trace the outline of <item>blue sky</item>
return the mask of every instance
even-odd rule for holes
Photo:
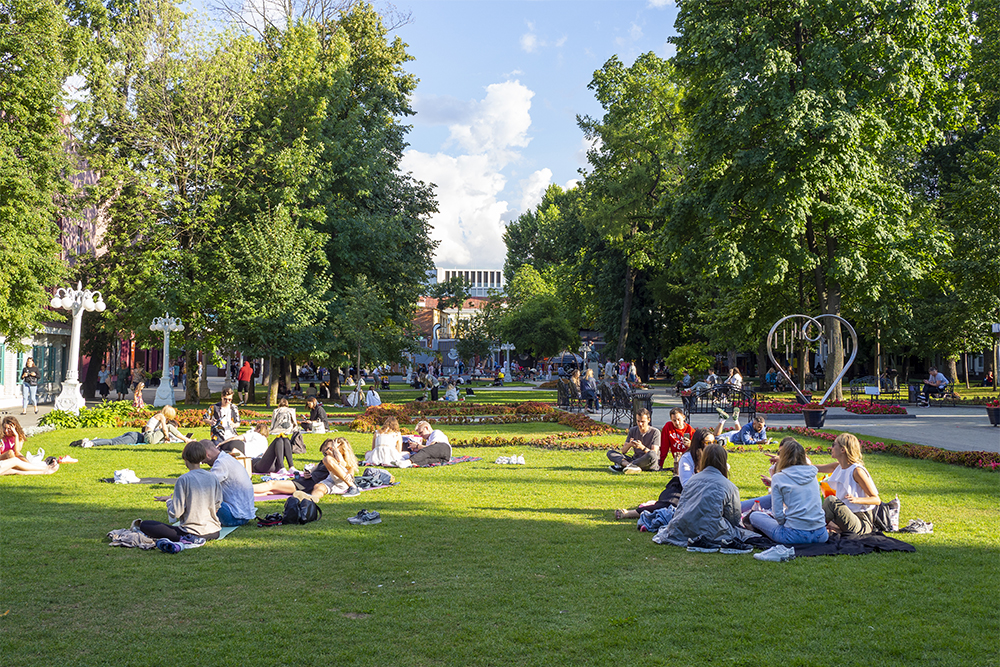
[[[396,30],[415,59],[406,68],[420,79],[413,102],[416,113],[402,167],[421,180],[436,183],[440,211],[433,219],[433,237],[440,242],[435,261],[441,267],[500,269],[506,254],[501,237],[505,223],[536,205],[549,183],[565,186],[579,177],[578,170],[586,166],[584,137],[576,124],[576,114],[600,115],[601,110],[587,87],[593,73],[615,54],[628,65],[640,54],[650,51],[667,58],[674,50],[665,40],[673,34],[677,8],[667,0],[556,0],[514,1],[482,0],[396,0],[396,8],[411,13],[412,22]]]

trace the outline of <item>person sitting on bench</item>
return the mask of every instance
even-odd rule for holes
[[[938,372],[937,368],[931,367],[929,370],[929,378],[924,381],[922,390],[923,398],[921,402],[921,406],[928,406],[931,394],[938,396],[945,394],[945,389],[949,383],[948,379],[942,374]]]

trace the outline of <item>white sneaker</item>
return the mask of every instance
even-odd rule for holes
[[[786,547],[783,545],[777,545],[763,552],[754,554],[754,558],[758,560],[772,562],[785,562],[795,558],[794,547]]]
[[[495,463],[500,465],[504,465],[509,463],[509,458],[504,456],[501,456],[496,459]]]
[[[639,474],[643,471],[640,467],[630,464],[624,468],[623,473],[627,475]]]

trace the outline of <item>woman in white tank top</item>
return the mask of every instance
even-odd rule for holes
[[[816,467],[819,472],[827,472],[831,474],[825,481],[837,494],[824,499],[823,508],[827,521],[833,523],[842,534],[864,535],[873,532],[873,509],[881,503],[878,491],[871,477],[863,464],[860,443],[854,434],[844,433],[835,438],[831,454],[838,462]]]
[[[366,465],[405,467],[410,467],[410,462],[402,458],[402,438],[396,417],[388,417],[381,428],[373,435],[372,449],[366,453],[364,463]]]

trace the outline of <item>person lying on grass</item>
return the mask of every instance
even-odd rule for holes
[[[661,442],[658,465],[663,470],[666,455],[669,453],[673,455],[673,468],[676,474],[678,462],[678,457],[688,449],[691,437],[694,433],[694,428],[685,422],[687,418],[682,408],[676,407],[670,411],[670,421],[666,423],[661,432]]]
[[[837,531],[847,535],[865,535],[873,532],[873,510],[882,503],[878,491],[870,475],[864,466],[860,442],[857,437],[849,433],[841,433],[834,441],[831,453],[836,462],[817,466],[817,471],[831,474],[825,481],[837,494],[823,499],[823,509],[826,520],[834,526]]]
[[[682,492],[677,507],[663,510],[667,524],[658,534],[658,542],[690,547],[689,540],[701,540],[710,544],[717,545],[724,541],[742,540],[744,534],[739,525],[741,519],[738,488],[728,479],[728,454],[722,445],[714,443],[704,448],[700,457],[699,471],[689,479]]]
[[[251,458],[251,469],[256,474],[266,474],[280,470],[283,463],[287,463],[285,469],[290,473],[295,473],[291,441],[286,437],[278,436],[269,445],[267,439],[270,429],[266,423],[262,423],[242,435],[226,441],[218,446],[220,451],[226,452],[235,457],[244,455]]]
[[[643,470],[652,471],[659,470],[659,455],[661,435],[659,429],[650,427],[650,411],[642,407],[636,413],[636,426],[629,429],[625,442],[620,449],[612,449],[607,451],[607,457],[612,463],[610,470],[616,473],[635,474]],[[628,455],[631,450],[633,455]]]
[[[761,413],[756,416],[740,429],[738,419],[738,408],[734,409],[734,420],[738,430],[723,434],[723,427],[730,416],[720,408],[716,408],[720,415],[720,420],[715,431],[716,438],[734,444],[741,444],[746,445],[766,443],[768,439],[766,431],[766,419]]]
[[[194,441],[190,436],[181,434],[176,425],[176,409],[172,406],[164,406],[159,413],[154,414],[150,419],[143,432],[127,432],[115,438],[87,439],[72,441],[71,446],[81,446],[87,448],[94,446],[121,445],[154,444],[165,442],[182,442],[186,444]]]
[[[690,440],[690,447],[680,458],[678,475],[671,478],[657,500],[644,503],[633,509],[620,508],[615,511],[615,519],[636,519],[644,512],[654,512],[658,510],[676,506],[683,487],[696,472],[699,464],[702,451],[707,446],[715,443],[715,435],[709,428],[698,428]]]
[[[451,460],[452,450],[450,443],[447,437],[442,431],[432,428],[427,421],[419,421],[415,427],[415,431],[420,440],[416,442],[410,441],[408,459],[412,465],[423,466],[435,463],[446,463]]]
[[[168,496],[155,496],[156,500],[165,502],[169,520],[181,522],[176,526],[150,520],[141,520],[139,529],[153,540],[165,539],[178,543],[191,536],[209,540],[218,538],[221,526],[217,513],[223,501],[222,489],[218,478],[209,471],[201,468],[201,464],[206,461],[206,445],[201,441],[192,441],[185,445],[181,456],[189,471],[180,476],[175,483],[173,493]]]
[[[746,520],[756,529],[774,541],[783,544],[799,544],[824,543],[828,540],[827,521],[824,514],[822,496],[817,476],[817,468],[810,464],[803,447],[793,437],[786,437],[781,442],[773,478],[762,478],[771,489],[769,506],[773,511],[773,516],[762,511],[751,511]]]
[[[329,438],[321,445],[320,450],[324,457],[321,463],[293,480],[273,480],[252,485],[256,495],[292,495],[298,497],[308,496],[317,503],[324,495],[333,494],[349,497],[358,495],[360,491],[356,485],[354,478],[358,470],[357,459],[349,443],[343,437],[335,440]]]

